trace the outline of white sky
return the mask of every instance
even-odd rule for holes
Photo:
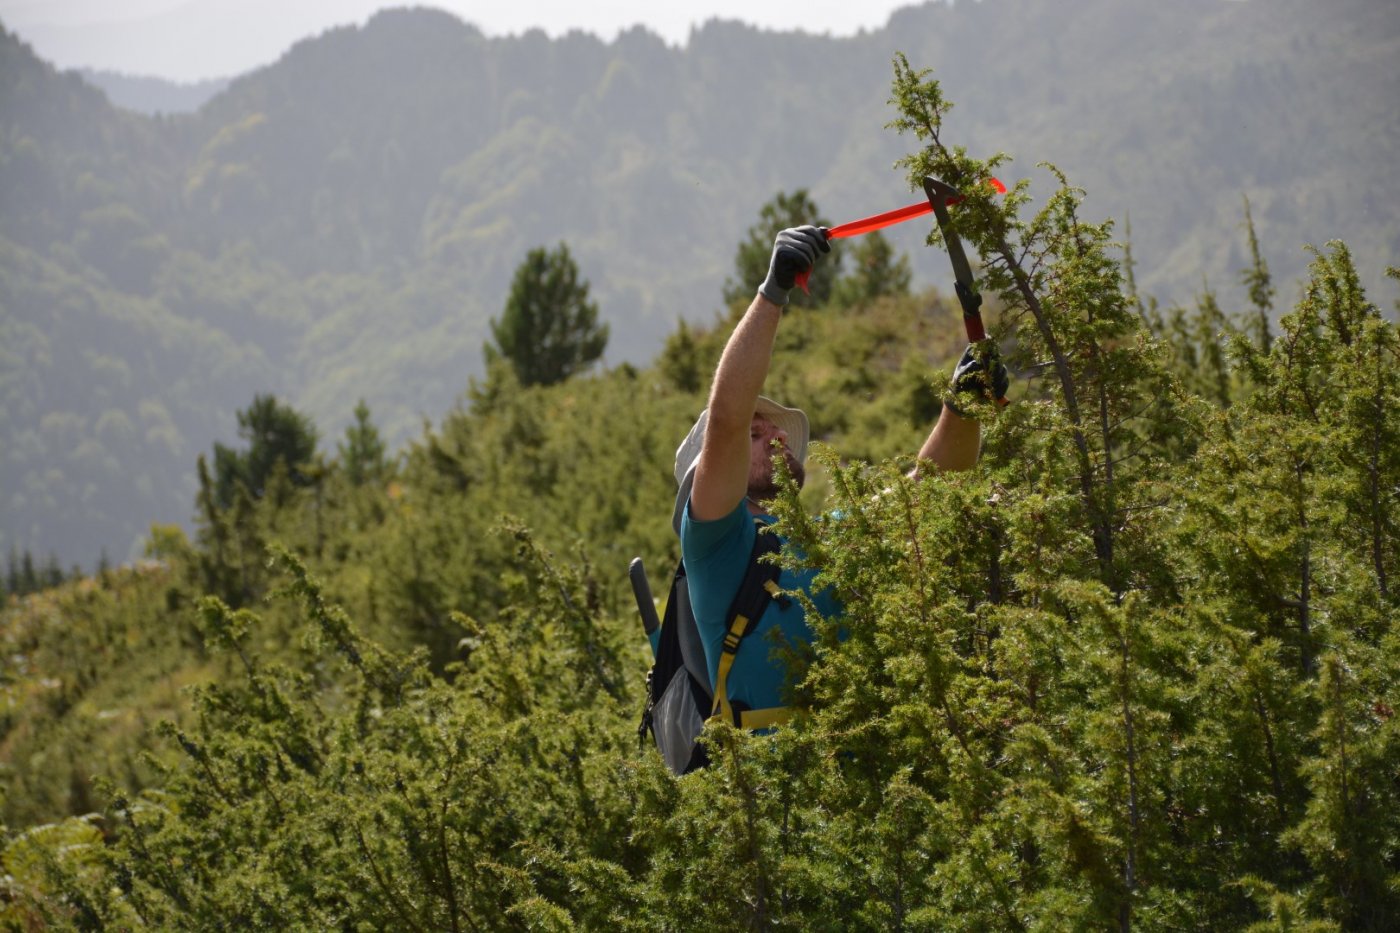
[[[186,81],[232,76],[274,61],[293,43],[334,26],[363,23],[377,9],[400,6],[430,6],[448,10],[491,35],[515,34],[537,26],[553,37],[577,28],[610,40],[622,29],[641,23],[671,44],[684,44],[692,27],[713,18],[737,19],[770,29],[846,35],[883,26],[893,10],[922,0],[702,0],[680,3],[661,0],[309,0],[0,0],[0,23],[31,45],[39,56],[61,68],[91,67]]]

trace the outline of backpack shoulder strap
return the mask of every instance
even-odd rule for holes
[[[680,561],[677,566],[666,608],[666,620],[663,626],[670,625],[677,641],[682,664],[705,694],[707,701],[711,695],[708,670],[702,641],[689,596],[689,585],[684,562]]]
[[[712,716],[719,715],[726,721],[751,728],[760,727],[753,715],[736,716],[728,698],[727,677],[741,643],[757,626],[758,621],[772,600],[779,592],[777,581],[781,570],[776,564],[760,558],[780,550],[781,544],[777,536],[768,532],[766,523],[755,516],[755,541],[742,582],[726,617],[727,627],[717,671]],[[780,720],[774,711],[746,711],[755,714],[764,714],[762,726],[771,725]]]

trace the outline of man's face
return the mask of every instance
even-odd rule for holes
[[[787,434],[773,422],[762,415],[754,415],[751,425],[751,450],[748,498],[758,502],[770,500],[778,494],[778,488],[774,475],[773,456],[780,451],[790,472],[800,488],[805,480],[805,470],[788,446]]]

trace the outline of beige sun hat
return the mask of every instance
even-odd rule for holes
[[[708,408],[700,414],[691,430],[676,451],[674,470],[679,489],[675,501],[673,513],[673,529],[679,534],[681,520],[692,489],[695,469],[703,444],[708,414]],[[787,435],[788,446],[799,462],[805,464],[810,431],[808,418],[801,409],[785,407],[766,397],[758,396],[754,413],[770,420]]]

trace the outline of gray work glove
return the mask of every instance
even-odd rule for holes
[[[945,399],[945,406],[961,417],[969,417],[970,403],[977,400],[1000,401],[1005,398],[1010,383],[1009,374],[1001,361],[996,344],[988,341],[980,354],[975,351],[973,343],[968,345],[953,374],[950,393]]]
[[[759,288],[759,293],[775,304],[782,306],[787,304],[789,292],[795,285],[799,275],[812,269],[819,255],[823,253],[829,253],[831,248],[824,233],[817,226],[805,225],[780,231],[776,238],[767,276]]]

